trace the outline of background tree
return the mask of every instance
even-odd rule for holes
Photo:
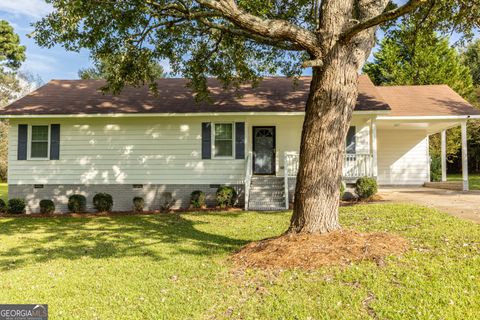
[[[35,40],[41,45],[48,47],[59,44],[70,50],[88,49],[96,62],[108,58],[115,76],[108,79],[108,90],[119,91],[123,85],[147,82],[154,86],[151,63],[163,59],[169,59],[174,72],[190,79],[190,86],[199,100],[208,99],[207,76],[215,76],[228,88],[247,82],[257,83],[262,75],[280,72],[289,75],[299,75],[304,67],[312,67],[312,80],[306,106],[302,133],[294,209],[289,232],[323,233],[338,229],[339,190],[346,135],[358,94],[358,71],[367,59],[374,44],[376,27],[409,13],[426,28],[447,32],[452,28],[468,37],[472,35],[472,29],[480,25],[480,0],[410,0],[397,8],[386,10],[389,0],[306,0],[292,1],[284,0],[270,1],[248,0],[150,0],[102,1],[50,0],[54,11],[36,24]]]
[[[15,34],[13,29],[7,21],[0,20],[0,107],[2,107],[11,100],[17,97],[17,93],[21,90],[22,86],[17,76],[17,71],[21,64],[25,59],[25,47],[20,45],[19,36]],[[7,159],[8,155],[8,121],[2,120],[0,122],[0,181],[6,181],[7,177],[8,163]]]
[[[478,39],[468,44],[461,53],[462,63],[470,68],[474,86],[476,87],[474,100],[470,101],[480,109],[480,39]],[[479,119],[474,121],[469,121],[468,139],[469,159],[469,165],[472,172],[480,172],[480,123]]]
[[[437,35],[433,30],[419,31],[410,23],[404,22],[400,26],[389,33],[380,43],[379,50],[375,53],[373,62],[366,63],[363,70],[372,80],[377,85],[413,85],[446,84],[465,98],[471,98],[474,91],[473,82],[469,67],[464,65],[457,50],[449,44],[449,38]]]
[[[480,86],[480,39],[477,40],[467,45],[465,49],[462,51],[461,55],[463,64],[469,67],[471,72],[472,79],[475,86]]]
[[[0,19],[0,106],[2,106],[14,97],[14,93],[17,92],[20,88],[16,73],[21,64],[25,59],[25,47],[20,44],[19,36],[15,34],[12,26],[6,21]]]
[[[80,79],[110,79],[118,76],[120,77],[124,76],[121,74],[117,74],[116,70],[112,69],[116,66],[110,66],[107,61],[100,61],[92,67],[81,69],[77,72]],[[165,73],[163,67],[157,62],[152,62],[149,68],[151,72],[151,78],[157,79],[165,77]],[[128,73],[128,71],[124,71],[123,73]]]

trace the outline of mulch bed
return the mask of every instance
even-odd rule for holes
[[[367,204],[382,203],[387,202],[389,201],[382,199],[384,198],[377,194],[370,198],[366,199],[355,198],[347,200],[341,200],[340,202],[340,206],[350,206],[360,204]]]
[[[244,210],[240,208],[200,208],[198,209],[177,209],[165,211],[158,211],[160,210],[138,212],[128,211],[102,212],[71,213],[64,213],[42,214],[38,213],[26,214],[0,214],[0,218],[45,218],[66,217],[81,218],[104,217],[123,216],[146,215],[155,215],[175,213],[184,213],[207,212],[240,212]]]
[[[265,269],[286,269],[297,268],[309,270],[324,266],[343,266],[362,261],[374,261],[379,265],[383,265],[385,257],[391,255],[399,255],[403,253],[410,247],[407,240],[399,236],[383,232],[373,233],[361,233],[351,230],[340,230],[324,234],[303,234],[297,235],[287,234],[277,237],[250,243],[231,256],[231,260],[241,268],[250,267]]]

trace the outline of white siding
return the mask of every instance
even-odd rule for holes
[[[46,123],[45,121],[33,120],[12,122],[10,133],[9,156],[9,184],[30,184],[35,183],[54,184],[141,184],[226,183],[241,183],[244,172],[244,160],[201,160],[201,122],[209,120],[196,117],[194,118],[121,118],[52,120],[48,123],[61,123],[60,161],[40,160],[16,161],[18,123]],[[222,121],[232,121],[235,119],[222,119]]]
[[[428,145],[427,133],[423,130],[402,130],[378,130],[378,180],[380,184],[401,185],[421,185],[428,180],[429,168]]]
[[[251,151],[252,142],[251,137],[253,126],[268,126],[272,125],[276,127],[276,167],[278,175],[283,175],[283,152],[288,151],[299,151],[299,146],[303,120],[303,116],[218,116],[210,117],[102,118],[38,119],[12,120],[9,139],[9,184],[16,184],[205,184],[242,183],[245,171],[245,161],[232,159],[201,159],[201,122],[231,122],[240,121],[246,123],[246,152]],[[54,124],[61,123],[60,160],[37,160],[17,161],[18,124]],[[354,118],[352,124],[357,128],[357,152],[369,152],[368,126],[364,118]]]

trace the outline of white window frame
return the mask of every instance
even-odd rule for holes
[[[235,122],[212,122],[211,139],[212,159],[235,159],[236,150],[235,149],[235,138],[236,140],[235,133]],[[222,125],[224,124],[231,124],[232,126],[232,155],[230,156],[216,156],[215,153],[215,137],[216,125]]]
[[[28,160],[50,160],[51,137],[51,131],[50,124],[32,124],[28,126],[28,142],[27,146]],[[32,144],[32,127],[35,126],[47,126],[48,130],[47,137],[48,144],[47,151],[47,157],[33,157],[31,156]]]

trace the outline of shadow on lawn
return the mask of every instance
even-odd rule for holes
[[[15,244],[8,243],[4,244],[4,251],[0,253],[0,269],[6,270],[20,267],[29,263],[43,262],[58,259],[79,259],[85,257],[97,259],[106,258],[145,256],[155,260],[163,260],[172,254],[195,255],[214,255],[233,251],[250,241],[231,238],[223,235],[200,231],[196,226],[210,222],[198,219],[192,220],[186,219],[180,214],[170,214],[166,215],[144,215],[109,217],[83,218],[17,218],[0,222],[0,235],[12,237]],[[228,217],[235,217],[242,213],[228,213]],[[198,214],[199,218],[207,214]],[[216,213],[212,215],[224,216]]]

